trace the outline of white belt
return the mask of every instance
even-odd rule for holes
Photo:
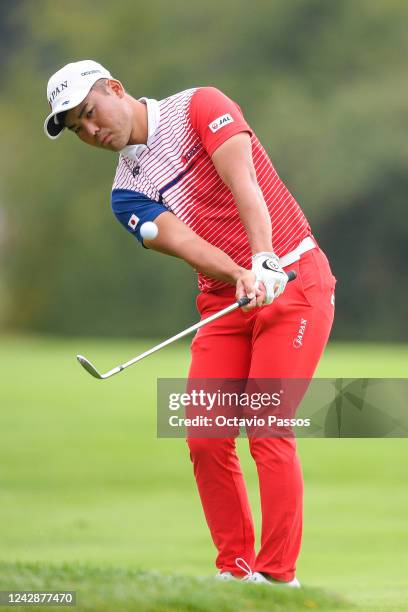
[[[302,240],[298,246],[292,251],[280,258],[280,265],[284,268],[295,262],[299,260],[301,255],[306,252],[313,249],[317,246],[315,242],[310,235]]]

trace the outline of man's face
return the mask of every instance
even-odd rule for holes
[[[126,99],[124,90],[120,82],[111,80],[105,84],[97,84],[80,104],[67,112],[65,119],[65,126],[76,134],[84,142],[90,145],[114,151],[120,151],[128,144],[132,130],[131,111]]]

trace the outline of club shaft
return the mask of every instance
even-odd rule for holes
[[[241,299],[212,315],[202,320],[159,344],[148,350],[136,357],[110,370],[104,374],[100,374],[99,372],[87,359],[80,355],[77,358],[81,364],[90,374],[96,378],[103,379],[109,378],[114,375],[174,342],[196,331],[209,323],[234,311],[239,308],[247,305],[251,300],[247,297],[242,297]],[[292,271],[287,272],[289,282],[296,278],[296,273]]]
[[[206,318],[177,334],[159,344],[138,356],[125,363],[111,371],[113,373],[117,373],[116,370],[120,371],[140,361],[150,355],[176,341],[190,334],[211,322],[230,313],[243,306],[247,305],[251,301],[246,297],[244,297],[229,306]],[[291,270],[288,274],[288,280],[291,281],[297,276]]]
[[[172,343],[196,331],[205,325],[239,308],[243,304],[236,302],[229,306],[210,316],[202,320],[188,328],[146,351],[140,355],[117,367],[110,371],[108,374],[112,375],[140,361],[146,357],[158,351]]]

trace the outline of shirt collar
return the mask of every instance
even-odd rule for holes
[[[147,113],[148,135],[146,144],[129,145],[123,148],[120,152],[120,154],[136,160],[138,157],[145,149],[150,147],[153,135],[154,135],[158,127],[160,120],[160,110],[158,100],[143,97],[139,99],[140,102],[145,104],[147,108]]]

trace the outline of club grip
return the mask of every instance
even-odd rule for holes
[[[246,296],[244,296],[237,301],[237,302],[240,308],[241,307],[245,306],[250,303],[251,300]],[[287,273],[288,278],[288,282],[289,282],[293,281],[296,277],[297,276],[295,271],[291,270]]]

